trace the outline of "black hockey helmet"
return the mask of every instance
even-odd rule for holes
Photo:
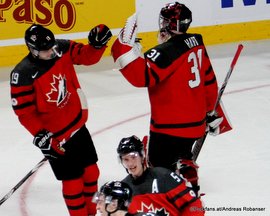
[[[56,41],[54,35],[50,30],[46,28],[41,25],[37,24],[33,24],[26,30],[25,35],[25,42],[29,49],[32,49],[38,51],[48,50],[52,48],[56,43]]]
[[[132,195],[132,191],[128,184],[124,182],[118,181],[110,181],[106,183],[100,188],[100,191],[95,194],[92,201],[96,203],[101,199],[99,198],[103,196],[106,205],[107,204],[111,203],[112,200],[118,200],[118,205],[116,210],[112,212],[108,212],[111,213],[112,213],[118,210],[127,210],[129,204],[131,200]],[[107,207],[106,210],[107,212]]]
[[[175,3],[169,3],[167,4],[161,9],[159,17],[159,25],[160,31],[168,31],[173,33],[177,33],[181,32],[185,33],[189,27],[191,22],[192,22],[192,12],[185,5],[178,2],[173,2]]]
[[[122,138],[119,144],[117,150],[117,154],[118,152],[120,159],[122,155],[127,154],[133,152],[137,152],[141,155],[139,156],[143,156],[143,144],[139,138],[136,136],[134,135],[129,137],[123,138]]]

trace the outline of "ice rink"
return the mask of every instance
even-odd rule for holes
[[[244,48],[231,77],[223,97],[223,102],[229,116],[234,129],[228,133],[215,137],[208,136],[205,144],[198,159],[201,188],[201,192],[206,193],[203,199],[206,209],[206,215],[213,216],[223,215],[230,216],[270,216],[270,123],[270,40],[265,41],[243,42]],[[83,89],[88,99],[90,114],[87,125],[92,135],[99,157],[99,165],[101,172],[99,185],[109,180],[120,180],[127,174],[117,159],[116,148],[121,138],[135,134],[140,138],[148,134],[149,120],[149,103],[146,89],[135,88],[126,81],[112,63],[111,57],[107,57],[94,66],[86,67],[82,66],[78,67],[78,75]],[[43,157],[41,153],[32,143],[32,137],[19,123],[10,105],[9,87],[8,76],[11,68],[2,68],[0,74],[1,81],[0,116],[0,199],[12,189]],[[0,206],[0,216],[67,216],[68,214],[61,192],[61,183],[56,180],[47,162],[17,190],[9,199]],[[223,81],[237,47],[238,43],[207,47],[219,84]]]

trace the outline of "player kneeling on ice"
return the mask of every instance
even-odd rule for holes
[[[118,181],[111,181],[106,183],[102,186],[98,192],[96,192],[93,198],[93,202],[97,204],[96,208],[99,212],[101,216],[159,216],[154,213],[149,212],[145,213],[142,212],[133,214],[128,213],[128,208],[132,198],[132,191],[128,184]]]
[[[85,125],[88,115],[87,101],[83,94],[73,65],[91,65],[97,63],[101,58],[107,46],[106,45],[112,35],[110,29],[106,26],[102,24],[97,26],[90,30],[88,38],[90,44],[84,44],[69,40],[59,39],[55,39],[54,35],[49,29],[37,24],[33,24],[25,31],[25,41],[30,53],[12,70],[10,83],[11,87],[12,106],[21,123],[34,137],[34,145],[38,147],[49,161],[52,169],[57,179],[62,181],[62,188],[63,194],[70,216],[84,216],[95,215],[96,211],[92,198],[97,189],[97,183],[99,175],[99,170],[96,163],[98,159],[94,145],[90,134]]]
[[[117,148],[117,152],[120,160],[129,175],[121,181],[128,184],[133,191],[132,200],[128,209],[130,213],[143,212],[149,210],[159,215],[182,216],[200,216],[204,215],[204,212],[201,200],[191,188],[191,184],[172,171],[168,169],[161,167],[147,168],[145,164],[145,154],[143,144],[138,137],[134,136],[122,138]]]

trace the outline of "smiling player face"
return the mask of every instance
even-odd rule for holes
[[[138,152],[133,152],[126,154],[121,157],[121,161],[123,165],[127,170],[129,174],[130,174],[135,178],[136,178],[142,175],[144,170],[143,165],[143,159],[139,154]]]

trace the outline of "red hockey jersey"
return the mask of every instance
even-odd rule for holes
[[[96,49],[89,45],[85,45],[68,40],[57,40],[59,49],[62,53],[62,57],[59,57],[49,60],[34,59],[30,52],[12,71],[10,80],[11,90],[12,106],[22,125],[33,135],[43,129],[53,132],[55,138],[61,141],[67,140],[72,134],[86,123],[87,117],[87,108],[81,101],[82,95],[76,73],[73,64],[91,65],[98,62],[104,52],[105,48],[100,49]]]
[[[148,87],[149,96],[151,107],[151,130],[153,131],[181,137],[198,138],[204,135],[206,128],[206,113],[213,110],[217,95],[217,81],[201,35],[199,34],[181,34],[173,37],[166,42],[151,49],[144,54],[144,58],[139,57],[121,70],[125,78],[133,85],[139,87]]]
[[[167,169],[159,167],[149,168],[144,172],[144,174],[137,179],[132,178],[129,174],[123,181],[131,187],[132,191],[132,199],[128,210],[130,213],[143,212],[147,212],[147,211],[156,213],[157,215],[170,216],[204,216],[204,210],[201,201],[191,189],[186,185],[186,181],[176,174]]]

